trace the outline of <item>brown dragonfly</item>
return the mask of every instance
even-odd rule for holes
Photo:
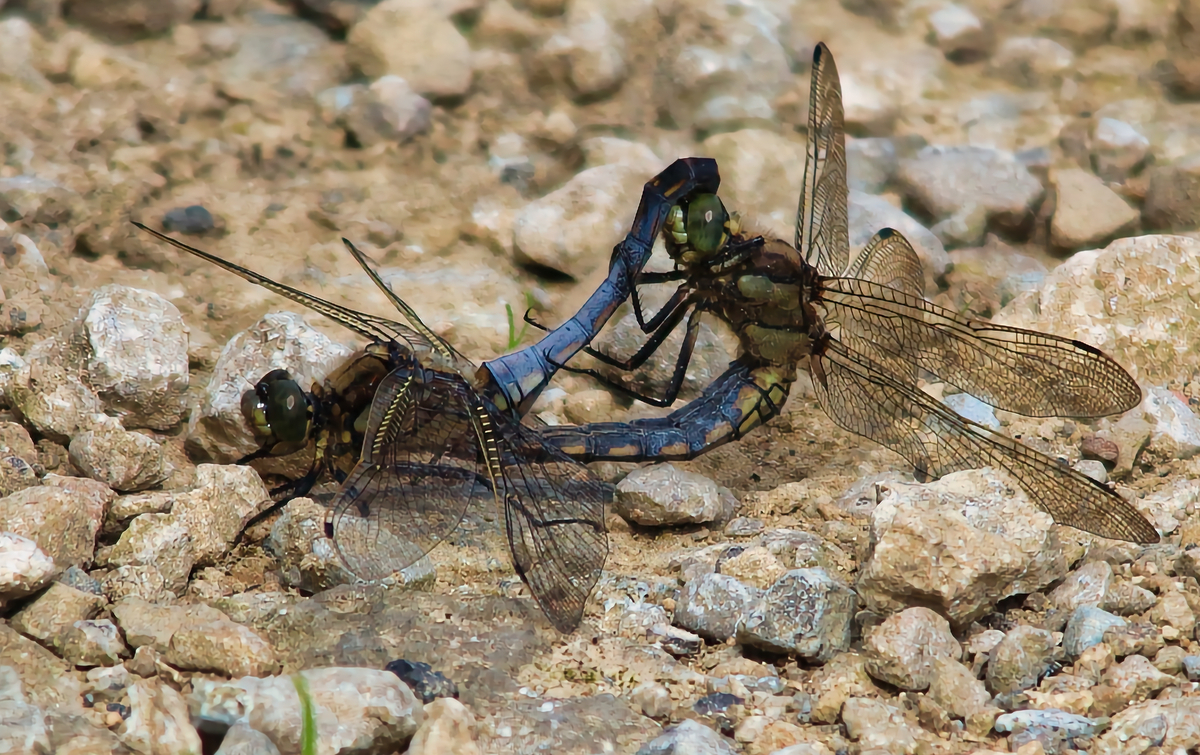
[[[1109,488],[1013,439],[966,419],[919,388],[917,379],[927,373],[997,408],[1026,416],[1094,418],[1126,411],[1141,402],[1140,387],[1122,367],[1093,346],[1074,340],[970,318],[924,301],[921,265],[909,242],[893,229],[881,229],[852,260],[848,235],[846,157],[840,82],[830,50],[822,43],[814,51],[806,166],[792,244],[748,230],[714,193],[692,192],[676,201],[661,234],[676,267],[673,271],[639,273],[638,284],[679,283],[669,300],[653,317],[645,317],[635,290],[631,302],[649,341],[630,358],[617,358],[588,348],[585,353],[622,370],[635,370],[656,352],[669,333],[687,319],[686,336],[671,379],[662,395],[631,395],[657,406],[670,406],[678,394],[705,311],[727,322],[739,339],[740,355],[697,399],[661,418],[545,429],[541,438],[579,460],[649,461],[689,459],[740,437],[779,414],[800,366],[809,370],[820,406],[837,425],[896,451],[914,466],[918,479],[988,466],[1004,469],[1056,522],[1110,538],[1143,543],[1159,542],[1158,532],[1133,506]],[[620,391],[630,392],[621,382],[593,369],[569,367],[605,381]]]

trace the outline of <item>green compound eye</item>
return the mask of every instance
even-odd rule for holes
[[[309,430],[309,408],[307,398],[297,382],[289,379],[277,379],[266,386],[266,399],[264,403],[266,422],[278,441],[285,443],[299,443],[306,440]]]
[[[709,256],[718,252],[729,238],[726,227],[729,216],[720,199],[714,194],[705,194],[697,197],[690,204],[687,211],[686,232],[689,243],[694,250],[704,256]]]

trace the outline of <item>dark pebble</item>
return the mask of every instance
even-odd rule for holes
[[[211,213],[201,205],[194,205],[188,207],[172,209],[165,214],[162,221],[163,229],[169,232],[179,232],[184,234],[197,235],[203,234],[214,229],[216,223]]]
[[[459,695],[456,683],[444,676],[441,672],[433,671],[431,665],[421,662],[412,662],[402,659],[398,659],[387,664],[384,669],[395,674],[413,690],[414,694],[421,698],[423,703],[428,703],[437,698],[451,697],[457,699]]]
[[[696,701],[693,708],[696,713],[702,716],[716,717],[725,713],[731,706],[744,704],[744,699],[730,693],[719,692],[703,696]]]

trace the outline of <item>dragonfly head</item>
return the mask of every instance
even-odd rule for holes
[[[685,264],[703,263],[716,257],[722,252],[732,237],[740,231],[740,220],[737,214],[728,212],[716,194],[701,194],[684,203],[673,206],[669,212],[664,231],[668,241],[667,248],[673,258]]]
[[[306,442],[311,431],[313,416],[312,406],[308,395],[286,370],[278,369],[265,374],[252,391],[248,391],[243,394],[241,406],[244,415],[256,434],[277,444],[302,444]]]

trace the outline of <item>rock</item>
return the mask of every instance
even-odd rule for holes
[[[234,36],[222,47],[233,52],[213,66],[214,82],[225,95],[247,102],[305,105],[318,93],[347,79],[345,45],[333,42],[327,35],[308,22],[289,14],[258,10],[246,14],[239,24],[224,27],[234,31]],[[263,147],[265,152],[273,152],[269,143]],[[211,1],[208,6],[210,14],[213,8]]]
[[[694,720],[686,719],[666,730],[658,737],[644,745],[637,751],[636,755],[734,755],[735,751],[731,745],[713,730]]]
[[[0,728],[0,748],[8,752],[48,753],[52,752],[43,711],[35,705],[31,705],[27,699],[23,687],[22,680],[16,669],[6,665],[0,665],[0,719],[4,721]]]
[[[645,682],[634,689],[630,694],[634,707],[647,717],[658,719],[663,719],[670,715],[672,704],[669,691],[662,685],[655,682]]]
[[[1196,617],[1185,594],[1177,590],[1168,590],[1161,594],[1149,615],[1149,619],[1160,627],[1171,627],[1178,631],[1179,635],[1189,637],[1194,634],[1196,627]]]
[[[1163,387],[1152,386],[1146,389],[1141,408],[1146,419],[1153,425],[1147,449],[1164,459],[1190,459],[1200,451],[1200,420],[1177,394]]]
[[[383,143],[406,142],[418,134],[428,131],[431,123],[432,105],[428,100],[416,93],[405,79],[394,75],[385,75],[366,87],[359,85],[351,85],[350,103],[336,119],[361,146],[368,147]]]
[[[117,627],[108,619],[97,620],[77,621],[63,632],[57,643],[64,658],[78,667],[109,666],[117,664],[130,655]]]
[[[1056,172],[1054,179],[1057,199],[1051,226],[1051,244],[1059,248],[1073,250],[1093,247],[1125,233],[1137,223],[1139,213],[1094,175],[1080,169],[1067,169]]]
[[[637,25],[644,17],[649,5],[641,2],[619,3],[608,3],[591,0],[579,0],[570,4],[565,15],[563,32],[549,37],[538,52],[542,65],[549,69],[561,68],[572,95],[585,100],[604,97],[618,91],[629,73],[627,62],[628,55],[626,39],[622,32]]]
[[[787,91],[793,84],[789,58],[780,39],[783,32],[781,20],[762,4],[709,3],[699,7],[689,3],[670,4],[665,23],[674,26],[670,38],[663,43],[659,51],[661,76],[656,79],[655,100],[664,103],[675,124],[680,128],[716,131],[747,124],[771,122],[775,117],[774,100]]]
[[[843,723],[850,738],[858,742],[863,749],[881,748],[890,753],[904,753],[913,752],[919,739],[924,738],[919,728],[907,723],[903,709],[880,700],[855,697],[847,700],[842,712]]]
[[[1149,173],[1149,181],[1142,213],[1142,222],[1146,229],[1165,231],[1188,231],[1200,228],[1200,210],[1196,205],[1195,198],[1200,192],[1200,153],[1194,153],[1166,165],[1155,166]]]
[[[783,575],[750,606],[743,621],[735,628],[738,642],[773,652],[793,655],[823,663],[849,647],[856,604],[855,594],[850,588],[829,575],[822,569],[793,569]]]
[[[892,139],[879,137],[856,138],[846,137],[847,180],[850,189],[869,194],[881,194],[893,178],[899,163],[896,145]]]
[[[214,229],[216,224],[213,215],[207,209],[200,205],[193,205],[185,207],[173,208],[165,213],[161,221],[162,229],[169,233],[176,232],[191,235],[202,235]]]
[[[1153,657],[1164,644],[1164,639],[1159,629],[1150,623],[1141,621],[1134,621],[1126,624],[1113,626],[1106,630],[1104,634],[1104,643],[1110,647],[1115,656],[1122,657],[1137,654],[1141,654]]]
[[[95,290],[81,309],[74,328],[85,344],[89,384],[109,409],[117,413],[126,428],[148,427],[166,431],[179,422],[186,408],[185,396],[188,388],[188,343],[185,326],[177,307],[153,292],[110,284]]]
[[[1093,606],[1084,605],[1077,608],[1072,613],[1063,636],[1062,645],[1068,659],[1073,660],[1078,659],[1085,650],[1102,642],[1106,630],[1114,626],[1122,626],[1128,623],[1124,619]]]
[[[982,208],[988,228],[1020,236],[1031,230],[1035,212],[1044,194],[1043,186],[1028,170],[1009,153],[978,147],[950,147],[930,146],[921,150],[915,157],[901,162],[897,178],[907,198],[935,220],[943,220]]]
[[[674,622],[681,627],[714,642],[722,642],[736,635],[739,627],[746,614],[756,602],[761,592],[742,583],[737,579],[723,575],[713,573],[702,575],[689,581],[682,590],[674,611]]]
[[[991,59],[990,67],[993,74],[1019,86],[1032,89],[1046,88],[1058,85],[1074,63],[1074,57],[1069,49],[1052,40],[1036,37],[1010,37],[1000,44]]]
[[[176,754],[201,752],[201,740],[189,718],[188,705],[178,691],[157,679],[137,680],[129,689],[129,716],[124,725],[123,741],[138,752],[168,753]]]
[[[280,755],[277,747],[266,735],[244,724],[238,723],[229,728],[222,739],[220,748],[216,751],[216,755]]]
[[[0,532],[0,608],[9,601],[31,595],[51,583],[58,570],[52,558],[39,548],[35,541],[10,532]]]
[[[189,606],[155,606],[137,598],[129,598],[113,606],[112,614],[124,632],[128,643],[134,647],[151,646],[176,668],[229,675],[252,673],[270,673],[278,664],[274,651],[268,643],[248,628],[230,621],[224,613],[205,605]]]
[[[1032,729],[1041,729],[1059,732],[1067,738],[1094,736],[1099,727],[1098,722],[1090,718],[1060,710],[1051,709],[1031,710],[1014,711],[996,717],[995,730],[1004,733],[1019,732]]]
[[[385,670],[390,671],[411,688],[414,694],[427,705],[440,698],[458,698],[458,686],[440,672],[434,671],[429,664],[398,659],[387,664]]]
[[[1113,583],[1113,573],[1111,565],[1104,561],[1090,561],[1069,574],[1048,596],[1053,606],[1065,612],[1073,612],[1081,606],[1100,606]]]
[[[751,537],[762,534],[765,528],[765,524],[762,520],[755,517],[734,517],[726,526],[723,532],[727,537]]]
[[[395,675],[383,670],[331,667],[299,671],[307,684],[317,715],[318,740],[333,753],[352,747],[377,752],[399,751],[413,736],[424,719],[422,708],[409,689]],[[290,675],[262,678],[248,677],[232,680],[195,679],[188,704],[195,721],[229,726],[242,722],[265,734],[284,752],[300,752],[301,712],[295,686]]]
[[[475,719],[468,708],[453,698],[442,698],[425,705],[424,720],[414,735],[406,752],[410,755],[479,755],[480,751],[475,741]]]
[[[66,188],[53,181],[34,175],[26,174],[0,178],[0,220],[14,224],[20,222],[25,225],[42,224],[54,227],[67,224],[83,213],[83,200],[77,193]]]
[[[905,690],[920,691],[929,687],[935,673],[934,663],[939,657],[957,661],[962,657],[962,648],[955,639],[946,620],[927,608],[915,607],[890,616],[866,635],[864,648],[867,659],[867,670],[875,678]]]
[[[789,570],[768,548],[758,545],[745,548],[732,547],[719,557],[716,566],[716,572],[734,577],[747,584],[759,589],[767,589]]]
[[[347,62],[370,80],[393,74],[405,79],[418,94],[431,97],[461,97],[469,91],[472,79],[471,50],[469,44],[442,8],[437,3],[421,3],[410,0],[385,0],[372,8],[356,23],[347,36]]]
[[[158,485],[170,476],[174,468],[165,460],[163,448],[149,436],[125,430],[117,419],[101,414],[95,416],[92,428],[72,437],[69,448],[71,462],[80,472],[120,492],[134,492]]]
[[[7,531],[31,539],[60,568],[89,565],[92,561],[96,538],[107,507],[115,496],[107,486],[91,480],[47,475],[43,485],[21,490],[0,500],[0,520]]]
[[[989,690],[996,695],[1024,690],[1034,686],[1042,676],[1047,673],[1055,643],[1051,632],[1029,626],[1018,626],[1007,633],[1005,637],[991,652],[987,666],[985,680]]]
[[[1011,595],[1031,593],[1066,575],[1063,552],[1051,528],[1049,516],[1033,508],[1003,474],[988,469],[954,473],[927,485],[892,484],[873,514],[872,551],[859,576],[857,590],[867,609],[886,616],[912,605],[934,606],[955,625],[964,625],[990,611],[997,602]]]
[[[1139,586],[1126,582],[1121,582],[1109,588],[1100,607],[1105,610],[1120,616],[1129,616],[1143,613],[1155,605],[1157,598],[1153,593]]]
[[[1159,747],[1168,752],[1180,747],[1186,748],[1196,741],[1198,735],[1196,722],[1200,720],[1200,700],[1194,697],[1146,701],[1132,705],[1113,716],[1108,729],[1096,741],[1092,751],[1098,755],[1118,755],[1132,750]]]
[[[145,0],[122,0],[112,3],[105,3],[102,7],[80,0],[67,0],[63,5],[63,16],[71,22],[103,35],[120,40],[127,40],[139,37],[162,34],[176,25],[190,21],[202,7],[202,0],[171,0],[167,2],[156,2]]]
[[[29,348],[20,364],[14,363],[5,391],[9,404],[20,412],[25,421],[37,432],[53,440],[64,442],[89,427],[95,415],[104,412],[104,406],[96,393],[79,379],[77,361],[79,357],[69,351],[59,337],[52,336],[38,342]]]
[[[619,163],[640,168],[661,163],[661,161],[650,147],[644,144],[611,136],[595,136],[583,140],[578,144],[584,155],[584,169]]]
[[[728,210],[753,214],[753,226],[759,231],[772,233],[788,241],[792,240],[799,188],[803,180],[805,161],[805,144],[798,139],[790,139],[774,130],[759,128],[743,128],[735,131],[714,134],[702,142],[703,153],[717,159],[721,177],[720,195]]]
[[[937,656],[931,659],[931,670],[928,696],[936,702],[952,717],[965,720],[973,713],[983,708],[992,699],[983,682],[975,677],[967,667],[952,659],[942,656]]]
[[[617,485],[617,497],[613,509],[623,518],[644,526],[663,526],[709,522],[727,518],[728,506],[713,481],[701,475],[681,470],[668,462],[634,470]]]
[[[517,215],[513,227],[514,256],[519,263],[533,262],[581,278],[585,277],[611,256],[611,248],[622,239],[629,228],[644,183],[653,176],[651,172],[628,165],[614,164],[583,170],[560,188],[526,205]]]
[[[1050,272],[1041,287],[1021,294],[992,319],[999,324],[1033,329],[1083,341],[1100,349],[1127,369],[1144,385],[1170,381],[1200,369],[1200,356],[1174,349],[1182,335],[1180,323],[1191,318],[1200,319],[1200,304],[1186,292],[1200,283],[1200,241],[1177,236],[1144,236],[1113,241],[1106,249],[1077,253]],[[1122,459],[1133,464],[1122,448]]]
[[[219,619],[204,623],[183,625],[172,635],[170,648],[164,653],[165,660],[176,667],[214,672],[229,676],[256,675],[274,672],[278,666],[278,661],[274,650],[268,642],[248,628],[226,619]]]
[[[188,448],[196,455],[219,462],[231,462],[259,449],[241,409],[242,394],[273,369],[287,369],[303,388],[308,388],[351,357],[352,351],[309,326],[300,315],[286,312],[267,313],[250,328],[234,336],[222,350],[215,366],[199,411],[193,413],[188,426]]]
[[[1109,667],[1093,692],[1099,702],[1106,697],[1113,702],[1105,710],[1100,708],[1099,714],[1114,713],[1127,706],[1129,701],[1144,699],[1173,684],[1178,684],[1178,678],[1156,669],[1144,655],[1131,655],[1119,664]],[[1111,689],[1102,691],[1102,686]]]
[[[1096,120],[1091,136],[1091,158],[1097,174],[1103,179],[1109,181],[1121,181],[1138,172],[1145,163],[1150,152],[1150,141],[1131,125],[1123,121],[1107,117],[1101,117]]]
[[[944,53],[947,59],[960,63],[972,62],[987,56],[992,41],[991,36],[984,24],[970,9],[954,4],[948,4],[929,14],[927,21],[930,33],[936,46]]]
[[[0,22],[0,63],[0,80],[11,81],[31,93],[43,92],[49,89],[49,82],[35,64],[35,49],[41,49],[45,42],[27,19],[18,16],[7,18]]]
[[[61,582],[53,582],[50,587],[10,617],[12,627],[25,635],[56,649],[60,649],[62,637],[76,623],[94,618],[105,605],[105,599],[100,595],[74,588]]]

